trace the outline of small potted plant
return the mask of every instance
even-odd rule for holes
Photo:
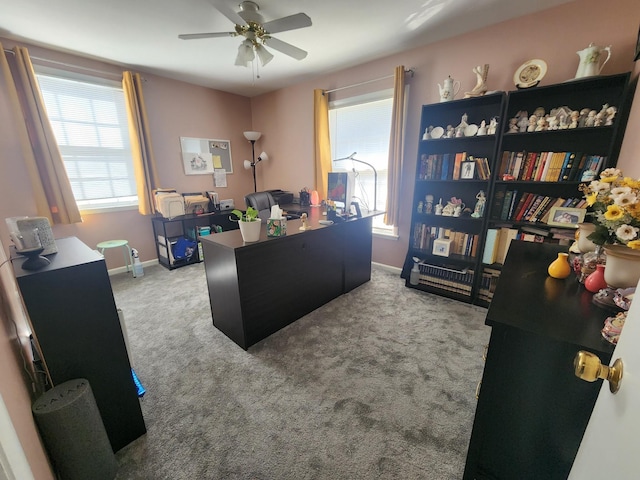
[[[261,228],[261,220],[258,216],[258,211],[252,207],[247,207],[246,212],[236,209],[232,210],[230,218],[233,221],[238,221],[243,240],[246,242],[255,242],[259,240]]]

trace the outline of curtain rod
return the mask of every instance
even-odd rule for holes
[[[29,57],[34,60],[51,64],[64,67],[82,70],[93,73],[98,74],[105,75],[109,75],[117,78],[121,78],[122,74],[120,73],[109,72],[92,68],[80,66],[43,58],[31,56]],[[14,51],[3,47],[4,53],[10,53],[15,55]]]
[[[325,90],[326,95],[327,94],[342,90],[356,87],[383,80],[391,78],[394,78],[394,75],[389,75],[382,77],[362,82],[333,89],[329,90]],[[409,73],[412,78],[416,70],[414,68],[405,69],[405,73]]]

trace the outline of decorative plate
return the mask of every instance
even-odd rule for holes
[[[534,86],[539,82],[540,82],[547,72],[547,65],[545,61],[540,59],[532,59],[522,64],[516,71],[514,75],[514,82],[517,88],[528,88]]]
[[[444,133],[444,129],[442,127],[438,126],[433,128],[430,134],[432,139],[437,139],[441,138]]]
[[[476,135],[476,132],[477,134],[479,128],[477,125],[473,124],[469,124],[465,129],[464,131],[464,135],[468,137]]]

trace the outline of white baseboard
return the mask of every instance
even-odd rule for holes
[[[121,266],[123,267],[118,267],[113,269],[109,269],[108,272],[109,276],[127,272],[127,267],[125,266]],[[152,259],[154,260],[150,260],[142,262],[141,262],[143,267],[150,266],[157,264],[158,264],[158,260],[156,259]],[[131,274],[131,267],[129,270]]]
[[[372,265],[376,266],[376,267],[394,274],[400,275],[402,271],[402,269],[400,268],[388,265],[375,262],[372,262]]]

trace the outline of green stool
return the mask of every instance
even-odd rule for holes
[[[131,272],[133,269],[133,264],[131,256],[131,250],[129,247],[127,240],[108,240],[97,244],[97,247],[102,255],[104,256],[104,250],[108,249],[120,247],[124,249],[124,255],[125,265],[128,273],[130,270],[131,265]]]

